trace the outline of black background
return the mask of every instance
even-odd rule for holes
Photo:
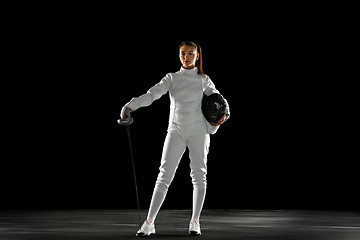
[[[258,12],[256,7],[249,15],[245,9],[227,14],[225,19],[214,12],[202,12],[207,18],[188,13],[156,18],[151,14],[140,18],[141,13],[133,11],[124,14],[91,8],[90,12],[77,10],[31,15],[31,22],[23,19],[16,23],[16,35],[11,35],[12,44],[8,70],[11,74],[3,82],[4,99],[2,175],[2,209],[73,209],[112,208],[121,209],[136,208],[136,199],[130,154],[125,127],[119,126],[116,121],[123,105],[132,98],[143,94],[169,72],[179,71],[178,46],[183,39],[197,42],[203,47],[204,69],[231,106],[231,118],[211,139],[211,146],[208,158],[208,190],[204,208],[275,209],[335,209],[358,210],[357,180],[352,152],[355,145],[350,139],[352,130],[341,102],[345,94],[339,83],[339,70],[331,61],[334,50],[330,50],[333,40],[329,27],[332,20],[309,14],[296,14],[293,8],[281,13]],[[150,106],[133,113],[134,120],[131,131],[141,208],[148,209],[159,166],[163,143],[166,133],[169,110],[169,97],[165,95]],[[163,207],[168,208],[191,208],[192,196],[188,152],[185,153]],[[176,23],[168,19],[179,19]]]

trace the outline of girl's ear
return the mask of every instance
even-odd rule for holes
[[[200,55],[198,52],[197,55],[196,60],[198,60]]]

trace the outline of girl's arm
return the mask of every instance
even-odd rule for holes
[[[224,116],[216,123],[210,123],[206,122],[208,131],[211,134],[215,134],[220,126],[221,125],[227,121],[230,117],[230,110],[229,105],[226,99],[224,97],[224,100],[226,107]],[[214,84],[208,76],[205,77],[203,83],[204,94],[208,96],[212,94],[216,93],[220,94],[218,90],[216,88]]]
[[[221,94],[220,93],[216,88],[214,84],[208,76],[206,78],[204,94],[208,96],[215,93]],[[230,108],[228,103],[226,99],[224,98],[225,103],[226,107],[225,111],[225,115],[228,115],[226,121],[230,116]]]
[[[129,111],[134,111],[142,107],[145,107],[151,105],[153,101],[157,100],[159,98],[170,90],[171,86],[172,75],[171,74],[167,74],[161,81],[154,86],[149,89],[146,94],[140,95],[142,96],[132,98],[123,108],[121,112],[121,118],[125,117]]]

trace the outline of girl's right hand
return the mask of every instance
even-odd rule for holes
[[[124,106],[121,111],[120,117],[122,118],[120,119],[124,119],[128,117],[130,112],[131,112],[131,108],[130,108],[126,106]]]

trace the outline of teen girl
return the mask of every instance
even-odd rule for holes
[[[204,74],[202,66],[202,55],[200,45],[193,42],[182,42],[180,46],[179,55],[182,66],[179,72],[169,73],[157,84],[149,89],[146,94],[142,95],[138,98],[134,98],[123,107],[121,113],[121,118],[125,118],[130,111],[134,111],[142,107],[149,106],[153,102],[169,91],[170,103],[170,112],[168,128],[163,148],[160,169],[153,193],[147,217],[142,226],[137,232],[136,236],[148,236],[155,233],[155,227],[154,223],[160,208],[166,196],[169,187],[173,179],[179,163],[186,148],[189,148],[189,153],[192,183],[193,183],[193,200],[192,215],[189,226],[189,235],[200,235],[201,233],[199,220],[205,198],[207,182],[206,180],[207,168],[207,155],[209,151],[210,139],[209,133],[214,134],[217,130],[230,116],[230,112],[228,104],[224,116],[216,123],[208,123],[202,114],[201,105],[203,94],[208,96],[214,93],[219,93],[215,86],[208,76]]]

